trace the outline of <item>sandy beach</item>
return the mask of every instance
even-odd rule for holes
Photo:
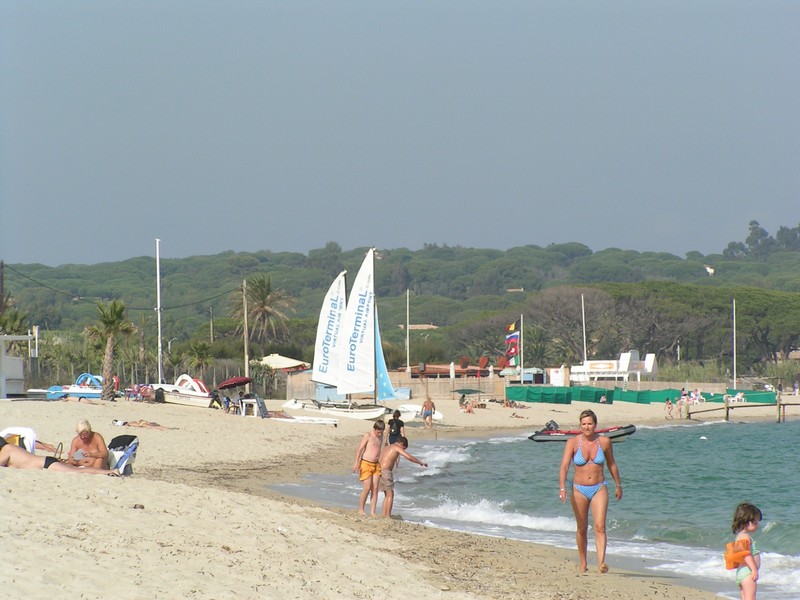
[[[135,433],[142,442],[132,476],[121,478],[2,468],[2,588],[8,596],[104,598],[426,598],[479,599],[680,598],[696,600],[715,598],[714,594],[682,587],[674,580],[613,569],[613,547],[609,553],[612,573],[579,575],[574,551],[502,539],[485,538],[394,520],[359,517],[355,511],[323,506],[270,491],[268,484],[292,481],[310,473],[349,472],[359,437],[372,426],[369,422],[340,418],[338,426],[288,423],[277,420],[234,416],[215,410],[122,401],[93,404],[57,401],[0,401],[0,426],[32,426],[41,441],[69,446],[78,419],[87,418],[106,441],[121,433]],[[437,406],[447,417],[434,432],[423,431],[415,422],[406,431],[411,442],[433,436],[473,437],[501,430],[534,431],[553,418],[564,427],[577,420],[578,412],[589,406],[597,411],[601,425],[664,423],[663,406],[620,403],[609,405],[562,405],[532,404],[525,411],[505,408],[493,402],[473,415],[460,413],[455,403]],[[160,430],[113,426],[112,420],[133,421],[141,418],[171,428]],[[774,419],[774,407],[737,412],[737,420]],[[789,418],[800,418],[798,407],[789,407]],[[282,401],[266,401],[271,410],[279,409]],[[709,413],[709,419],[721,419],[721,413]]]

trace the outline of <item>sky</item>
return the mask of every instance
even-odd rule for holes
[[[0,5],[0,258],[8,263],[91,264],[154,255],[158,237],[162,259],[237,251],[307,252],[335,241],[345,250],[368,246],[417,250],[427,244],[504,249],[580,241],[596,251],[611,247],[678,254],[720,252],[732,241],[745,241],[751,219],[771,233],[800,224],[800,2],[718,0],[488,1],[170,0],[117,2],[4,0]]]

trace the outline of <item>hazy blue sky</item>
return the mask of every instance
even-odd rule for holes
[[[492,248],[579,241],[596,250],[611,247],[676,253],[721,251],[731,240],[744,240],[752,218],[771,232],[800,222],[800,1],[782,1],[447,1],[140,1],[112,2],[3,0],[0,9],[0,258],[11,263],[94,263],[154,254],[157,237],[165,258],[239,251],[308,251],[335,240],[346,250],[361,246],[419,249],[426,243]]]

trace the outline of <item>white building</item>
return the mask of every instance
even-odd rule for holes
[[[640,360],[638,351],[632,350],[628,352],[621,353],[618,360],[594,360],[586,361],[582,364],[572,366],[569,370],[569,381],[574,384],[587,384],[600,380],[617,380],[625,382],[630,380],[641,381],[642,377],[647,378],[656,376],[658,371],[657,363],[655,354],[650,353],[645,356],[644,360]]]

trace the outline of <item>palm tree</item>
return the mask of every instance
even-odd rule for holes
[[[215,361],[211,355],[211,345],[205,342],[195,342],[190,345],[188,356],[188,365],[194,370],[198,370],[202,378],[206,369]]]
[[[115,338],[119,336],[128,337],[136,332],[136,326],[129,320],[125,319],[125,307],[123,302],[116,299],[107,304],[98,302],[97,313],[100,324],[91,326],[85,328],[84,335],[90,340],[105,341],[105,350],[103,360],[103,384],[102,399],[107,400],[114,400],[113,371]]]
[[[263,341],[269,332],[273,339],[277,340],[288,332],[286,324],[288,320],[287,311],[292,309],[295,299],[282,289],[272,289],[271,278],[259,275],[248,281],[246,287],[247,311],[249,337],[257,341]],[[244,329],[244,305],[241,295],[238,294],[232,298],[232,307],[231,315],[237,322],[237,332],[241,333]]]

